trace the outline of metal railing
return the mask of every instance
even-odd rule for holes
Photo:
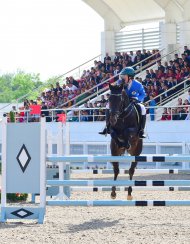
[[[57,109],[53,109],[41,110],[41,115],[33,115],[30,114],[30,110],[22,110],[15,112],[15,122],[35,122],[39,121],[41,116],[48,112],[50,114],[46,116],[43,116],[47,118],[47,122],[56,122],[58,118],[57,114],[61,114],[62,113],[66,114],[67,120],[69,122],[97,122],[104,121],[105,119],[105,113],[106,107],[94,107],[90,108],[84,107],[86,108],[81,108],[77,108]],[[160,119],[160,115],[159,113],[157,117],[157,111],[161,109],[171,109],[170,114],[166,114],[171,116],[171,119],[165,119],[168,120],[177,120],[173,118],[174,115],[178,115],[178,112],[175,110],[179,108],[184,108],[187,110],[180,113],[185,115],[189,117],[187,118],[183,118],[186,119],[190,120],[190,105],[181,105],[173,106],[165,105],[163,106],[146,106],[147,113],[147,117],[153,115],[155,116],[155,121],[161,120]],[[24,116],[19,116],[20,112],[24,112]],[[9,118],[9,113],[7,113],[7,117]],[[1,111],[0,115],[3,115]],[[164,113],[160,114],[163,115]],[[101,114],[98,113],[101,112]],[[86,119],[83,118],[85,117]]]
[[[64,106],[69,102],[73,102],[78,98],[80,98],[80,96],[84,96],[86,94],[90,92],[92,92],[92,94],[86,97],[79,102],[74,104],[74,105],[70,107],[73,107],[78,106],[93,98],[98,96],[99,95],[103,94],[105,92],[110,88],[106,87],[105,87],[101,89],[98,88],[107,83],[109,83],[110,80],[114,79],[117,75],[112,77],[108,79],[107,79],[99,84],[90,89],[84,93],[83,93],[76,97],[70,100],[65,103],[63,103],[60,107]],[[177,51],[181,49],[181,46],[173,51],[168,53],[169,54],[162,55],[161,58],[158,58],[143,66],[142,65],[145,61],[155,56],[159,53],[163,52],[164,50],[163,48],[161,51],[157,52],[149,57],[143,60],[132,66],[132,67],[139,66],[141,67],[139,69],[135,71],[136,73],[137,74],[141,74],[142,71],[148,69],[146,68],[151,68],[151,66],[155,64],[157,61],[161,60],[161,61],[169,55],[176,53]],[[139,75],[137,76],[141,77],[141,75]],[[94,93],[94,89],[96,89],[95,91]]]
[[[77,106],[82,104],[86,101],[89,101],[90,99],[95,97],[101,94],[109,89],[108,87],[105,87],[101,89],[98,87],[104,86],[102,85],[108,84],[110,80],[114,79],[115,77],[119,76],[118,74],[116,75],[111,77],[96,85],[85,92],[77,96],[62,104],[58,107],[63,107],[69,103],[70,102],[74,102],[78,99],[86,94],[88,96],[83,99],[79,101],[81,102],[76,103],[72,106],[71,107]],[[163,55],[163,57],[159,57],[156,59],[152,60],[151,59],[155,56],[162,53],[164,50],[163,48],[162,50],[155,53],[141,61],[136,64],[135,64],[131,67],[136,68],[134,67],[139,66],[139,69],[134,72],[139,73],[143,70],[151,66],[157,62],[157,61],[162,59],[163,58],[167,56],[167,55]],[[143,66],[143,63],[148,60],[150,60],[152,61]],[[179,49],[177,49],[174,51],[169,53],[168,55],[171,55],[174,52]],[[89,95],[88,95],[89,93],[93,93]]]
[[[155,97],[154,96],[154,100],[158,101],[157,104],[158,105],[163,105],[167,103],[175,98],[186,92],[190,87],[190,77],[188,77],[188,78],[184,80],[175,86],[174,86],[167,90]],[[167,94],[166,98],[162,98],[166,95]],[[145,103],[148,103],[152,100],[150,100]]]
[[[73,76],[73,77],[77,76],[77,78],[80,77],[81,71],[81,70],[89,68],[93,65],[94,67],[94,62],[97,58],[99,62],[100,58],[101,60],[101,54],[100,54],[89,60],[85,62],[80,65],[79,65],[63,74],[58,76],[53,79],[53,83],[57,82],[60,79],[64,79],[68,76]],[[39,91],[40,93],[41,89],[46,88],[46,87],[51,84],[45,83],[40,86],[32,91],[16,99],[17,107],[18,109],[18,103],[22,100],[28,97],[33,93]],[[4,107],[0,108],[0,111],[11,105],[13,102],[6,104]],[[52,80],[51,83],[52,85]]]

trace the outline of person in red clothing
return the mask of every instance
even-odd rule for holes
[[[169,69],[167,74],[166,77],[166,78],[170,78],[170,77],[174,78],[175,76],[175,74],[174,74],[172,69]]]
[[[179,69],[176,69],[175,74],[176,72],[175,77],[179,83],[180,80],[181,82],[182,77],[181,72]]]
[[[161,120],[168,120],[168,115],[167,108],[164,108],[164,110],[162,114]]]

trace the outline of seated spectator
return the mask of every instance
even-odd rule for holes
[[[81,122],[85,122],[89,121],[89,116],[87,111],[85,110],[83,111],[81,111],[80,120]]]
[[[170,108],[168,108],[168,118],[167,116],[168,120],[172,120],[172,109]]]
[[[183,105],[183,103],[182,98],[178,98],[178,101],[177,106],[179,106]]]
[[[164,110],[162,114],[161,120],[168,120],[168,115],[167,108],[164,108]]]
[[[99,112],[99,116],[98,116],[96,121],[105,121],[105,115],[103,111],[101,109]]]
[[[178,118],[177,112],[177,108],[173,108],[172,111],[172,120],[177,120]]]
[[[151,78],[151,75],[149,70],[146,70],[146,78]]]
[[[74,110],[73,115],[70,119],[69,117],[69,122],[79,122],[79,112],[78,111],[75,111]]]
[[[187,114],[185,110],[181,107],[178,107],[177,109],[176,120],[185,120],[187,116]]]
[[[183,104],[184,106],[185,104],[184,109],[187,114],[189,110],[189,106],[190,104],[188,100],[188,99],[185,99]]]
[[[70,83],[67,84],[66,89],[66,90],[73,91],[74,91],[78,89],[74,84],[70,82]]]

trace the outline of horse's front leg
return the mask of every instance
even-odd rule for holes
[[[119,173],[119,164],[120,163],[116,162],[111,163],[113,164],[114,177],[114,181],[118,180],[117,179],[117,177]],[[116,186],[112,186],[111,197],[113,199],[117,198],[116,197]]]
[[[131,181],[133,178],[133,174],[134,176],[135,169],[137,165],[137,162],[133,162],[132,161],[131,166],[129,170],[129,177]],[[127,200],[132,200],[133,199],[132,194],[132,186],[129,186],[128,189],[128,193]]]

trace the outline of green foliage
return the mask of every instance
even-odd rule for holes
[[[39,74],[26,73],[22,71],[17,71],[17,73],[13,74],[14,73],[5,74],[0,76],[0,92],[1,96],[0,97],[0,101],[1,103],[6,102],[12,102],[21,97],[29,93],[31,93],[30,98],[36,98],[40,91],[36,92],[32,92],[43,84],[40,80],[40,78]]]
[[[15,120],[15,115],[13,111],[10,111],[10,122],[13,122],[14,124]]]
[[[19,194],[21,193],[8,193],[7,196],[7,200],[10,202],[15,202],[26,201],[28,196],[29,195],[25,193]],[[0,200],[1,198],[1,193],[0,195]]]

